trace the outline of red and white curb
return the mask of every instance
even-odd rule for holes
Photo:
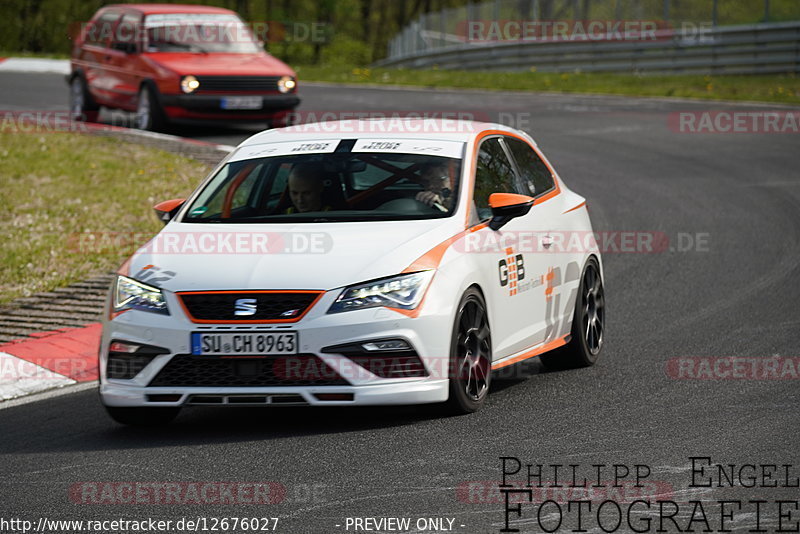
[[[70,328],[33,334],[31,337],[0,345],[0,402],[52,389],[80,383],[93,382],[98,379],[97,359],[99,347],[101,328],[100,322],[77,328]]]
[[[70,64],[69,60],[59,59],[31,58],[0,58],[0,72],[15,72],[46,73],[69,74],[70,70]]]

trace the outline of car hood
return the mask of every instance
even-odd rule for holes
[[[127,270],[130,276],[171,291],[215,290],[282,289],[328,290],[400,273],[427,252],[459,231],[457,221],[452,218],[431,220],[312,224],[234,225],[172,223],[131,257]]]
[[[152,61],[180,75],[272,76],[295,75],[292,69],[281,61],[265,53],[242,54],[216,53],[203,54],[178,52],[149,53],[148,58]]]

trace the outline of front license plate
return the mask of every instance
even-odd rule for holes
[[[298,337],[296,332],[265,333],[247,332],[239,332],[235,333],[191,333],[192,355],[272,355],[297,354]]]
[[[226,110],[261,109],[263,104],[261,96],[242,96],[240,97],[229,97],[221,99],[221,108]]]

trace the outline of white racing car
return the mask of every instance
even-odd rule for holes
[[[100,351],[101,400],[114,420],[131,425],[169,422],[183,406],[368,405],[446,403],[456,413],[474,412],[486,401],[492,371],[538,355],[547,367],[587,366],[596,362],[605,337],[602,262],[595,246],[585,199],[568,189],[527,134],[504,126],[464,121],[384,119],[311,124],[261,132],[239,145],[187,200],[166,201],[155,207],[167,226],[121,266],[108,300]]]

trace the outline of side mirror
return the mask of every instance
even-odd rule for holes
[[[509,193],[492,193],[489,198],[489,204],[492,210],[492,218],[489,223],[489,228],[495,231],[499,229],[514,218],[526,215],[530,210],[534,203],[534,198],[529,196]]]
[[[160,203],[154,206],[154,209],[157,216],[164,224],[167,224],[177,213],[184,203],[186,199],[172,199]]]

